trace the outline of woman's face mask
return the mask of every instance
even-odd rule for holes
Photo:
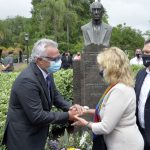
[[[104,77],[104,70],[100,65],[99,71],[100,69],[99,74],[103,79]]]
[[[99,74],[103,79],[104,75],[104,70],[100,70],[99,73]]]

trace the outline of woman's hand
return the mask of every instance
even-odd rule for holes
[[[84,119],[80,117],[79,118],[78,115],[74,116],[74,118],[78,121],[76,121],[71,125],[74,126],[86,126],[87,123],[88,125],[88,121],[87,121]]]

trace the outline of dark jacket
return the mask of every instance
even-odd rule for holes
[[[68,120],[68,112],[50,112],[52,105],[54,105],[66,111],[68,110],[70,106],[61,96],[56,89],[52,75],[51,79],[50,97],[49,95],[47,86],[44,78],[41,72],[35,63],[31,63],[17,78],[14,83],[12,87],[10,99],[8,112],[7,116],[6,127],[3,139],[3,144],[6,144],[9,150],[44,150],[44,148],[46,141],[49,129],[49,123],[54,124],[66,123]]]
[[[70,55],[68,56],[63,55],[61,59],[62,60],[62,64],[61,68],[66,69],[73,67],[72,66],[72,57]]]
[[[135,88],[137,103],[137,109],[136,113],[137,117],[137,123],[139,127],[140,130],[140,127],[138,117],[138,105],[140,93],[143,82],[147,74],[146,69],[142,69],[144,70],[140,70],[137,75],[136,78]],[[150,145],[150,92],[149,92],[145,105],[145,111],[144,109],[145,116],[144,114],[145,127],[145,131],[146,135],[145,135],[148,142],[149,147]]]

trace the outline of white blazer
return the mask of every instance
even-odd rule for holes
[[[136,108],[136,98],[134,88],[125,85],[121,83],[118,83],[108,92],[104,98],[103,105],[100,112],[101,120],[102,118],[101,122],[95,123],[92,124],[92,131],[96,134],[103,134],[107,146],[107,150],[143,150],[144,148],[144,142],[141,134],[136,124],[136,118],[135,114]]]

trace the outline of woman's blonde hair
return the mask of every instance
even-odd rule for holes
[[[130,69],[129,59],[128,58],[126,54],[120,49],[116,47],[112,47],[110,48],[105,48],[97,57],[97,61],[99,65],[100,68],[101,66],[104,70],[104,77],[107,82],[111,84],[114,84],[118,82],[123,83],[126,85],[130,86],[134,86],[134,81],[132,73]]]

